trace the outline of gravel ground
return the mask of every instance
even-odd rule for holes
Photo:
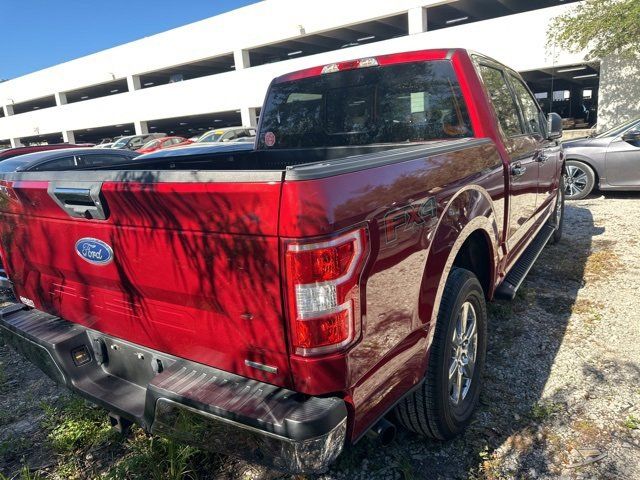
[[[565,236],[559,245],[546,247],[513,303],[494,303],[490,309],[489,342],[484,392],[473,422],[463,436],[446,443],[429,441],[402,431],[391,446],[383,448],[366,439],[344,453],[334,467],[318,479],[408,479],[597,478],[640,479],[640,301],[638,215],[640,194],[609,194],[566,204]],[[58,468],[61,459],[52,449],[42,404],[54,405],[68,395],[10,349],[0,345],[0,471],[11,477],[24,463],[47,478],[67,478]],[[192,476],[199,478],[275,478],[279,475],[245,463],[217,457],[215,468],[201,464]],[[102,448],[85,456],[94,464],[103,451],[108,452],[97,470],[80,463],[73,476],[82,479],[94,478],[109,471],[110,465],[117,461],[118,448]]]

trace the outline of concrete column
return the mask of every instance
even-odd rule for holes
[[[134,124],[136,136],[137,135],[149,134],[148,126],[146,121],[135,121]]]
[[[235,50],[234,53],[235,70],[238,71],[250,67],[250,58],[248,50]]]
[[[68,143],[75,143],[75,136],[73,131],[62,131],[63,141],[63,142]]]
[[[423,7],[417,7],[408,10],[408,26],[409,34],[415,34],[422,33],[427,31],[427,9]]]
[[[127,84],[129,92],[142,89],[141,88],[141,84],[140,77],[136,75],[132,75],[134,76],[127,76]]]
[[[14,115],[14,112],[13,105],[4,105],[4,110],[5,116],[9,116]]]
[[[14,148],[23,146],[20,138],[12,138],[10,139],[11,147]]]
[[[242,125],[246,126],[257,127],[257,115],[256,108],[247,107],[243,107],[240,111],[241,111]]]
[[[56,105],[59,106],[66,104],[67,104],[67,98],[65,93],[63,92],[57,92],[53,95],[55,96]]]

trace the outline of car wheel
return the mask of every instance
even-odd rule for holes
[[[582,162],[574,160],[568,160],[566,163],[566,168],[567,174],[565,180],[565,197],[570,200],[577,200],[582,199],[591,193],[595,185],[595,174],[592,168],[588,165]]]
[[[548,223],[554,227],[554,232],[550,238],[548,244],[556,244],[561,240],[562,236],[564,220],[564,215],[565,179],[564,173],[560,178],[560,182],[556,199],[554,211],[548,221]]]
[[[459,268],[453,268],[447,280],[443,294],[437,321],[434,337],[429,356],[428,369],[423,383],[397,405],[395,413],[399,423],[409,430],[427,437],[443,440],[452,438],[461,432],[469,422],[479,398],[486,351],[486,334],[487,316],[484,292],[476,276],[470,271]]]

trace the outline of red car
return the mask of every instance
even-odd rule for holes
[[[32,146],[27,146],[11,148],[0,150],[0,161],[17,156],[25,154],[49,150],[71,148],[91,147],[94,144],[74,144],[63,143],[59,144],[42,145]]]
[[[150,153],[159,150],[172,147],[177,145],[182,144],[187,141],[185,138],[176,136],[169,136],[151,140],[145,144],[139,149],[135,151],[142,154]]]
[[[393,439],[396,424],[423,436],[446,440],[460,433],[468,425],[479,399],[488,333],[486,303],[497,297],[512,298],[546,244],[561,240],[564,201],[561,117],[553,113],[547,118],[517,72],[487,57],[455,48],[382,55],[315,67],[274,79],[264,102],[256,145],[235,143],[163,150],[121,165],[118,170],[0,173],[0,253],[19,302],[0,310],[0,334],[53,378],[108,410],[114,425],[124,427],[134,420],[148,430],[207,448],[253,459],[285,471],[300,473],[325,471],[341,451],[370,432],[384,443]]]

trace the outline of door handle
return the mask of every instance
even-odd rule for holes
[[[548,159],[549,161],[549,156],[546,155],[543,151],[539,151],[535,158],[538,163],[544,164]]]
[[[525,174],[526,170],[527,170],[526,167],[522,167],[520,163],[519,163],[512,165],[510,171],[511,175],[515,177],[519,177]]]

